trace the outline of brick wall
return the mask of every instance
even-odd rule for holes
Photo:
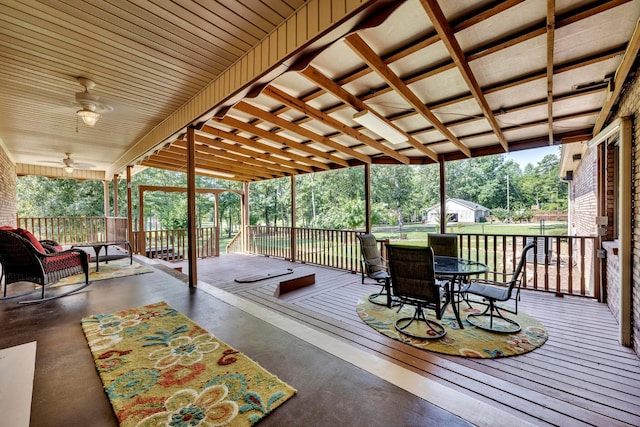
[[[576,234],[580,236],[595,236],[597,233],[597,228],[594,216],[597,211],[597,150],[589,150],[585,154],[582,160],[574,172],[574,178],[571,184],[571,190],[573,198],[573,202],[571,206],[571,216],[576,227]]]
[[[617,242],[603,242],[602,246],[606,250],[605,269],[607,288],[607,303],[609,308],[616,319],[618,319],[620,315],[620,265],[618,253],[618,246]]]
[[[0,146],[0,225],[7,225],[16,226],[16,170],[15,166],[11,161],[1,145]]]
[[[589,150],[584,154],[582,159],[574,171],[574,178],[571,182],[569,190],[573,201],[570,205],[570,216],[575,227],[575,233],[579,236],[597,236],[597,226],[595,220],[595,214],[597,211],[598,195],[597,190],[597,177],[598,155],[597,150]],[[590,244],[585,247],[584,255],[586,260],[592,260],[594,256],[594,246]],[[587,283],[587,288],[594,289],[595,285],[595,278],[593,274],[589,273],[586,277]]]

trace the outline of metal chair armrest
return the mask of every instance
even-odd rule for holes
[[[472,283],[479,284],[497,286],[507,287],[509,286],[509,282],[497,281],[488,279],[478,278],[474,278],[469,281],[469,284],[474,284]]]

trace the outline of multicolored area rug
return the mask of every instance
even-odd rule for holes
[[[295,394],[296,390],[265,370],[252,360],[215,337],[164,302],[107,314],[95,315],[82,319],[81,323],[106,392],[121,426],[155,427],[160,426],[248,426],[253,425]]]
[[[397,331],[394,326],[396,320],[401,317],[411,317],[416,309],[412,306],[406,305],[397,314],[398,306],[390,309],[385,306],[375,305],[368,301],[367,296],[362,296],[358,302],[356,310],[362,320],[377,331],[393,339],[425,350],[452,355],[479,358],[496,358],[517,355],[529,352],[541,346],[546,342],[548,335],[543,325],[534,318],[519,310],[517,316],[510,313],[509,317],[518,321],[522,327],[521,332],[514,334],[489,332],[475,327],[465,320],[467,313],[484,311],[484,306],[472,303],[472,308],[468,308],[465,302],[460,303],[460,315],[465,329],[460,329],[450,304],[441,320],[437,320],[433,310],[423,310],[428,318],[438,322],[444,326],[447,332],[445,336],[439,339],[429,340],[412,338]],[[421,335],[426,335],[425,331],[420,331]]]
[[[114,278],[136,275],[153,272],[153,269],[140,264],[134,261],[131,265],[129,258],[112,261],[108,263],[100,263],[98,272],[94,271],[96,270],[95,262],[89,264],[89,281],[97,281]],[[77,275],[69,276],[60,280],[49,287],[54,287],[84,283],[85,279],[84,274],[79,274]]]

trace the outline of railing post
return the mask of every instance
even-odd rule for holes
[[[290,259],[292,262],[296,262],[296,212],[296,184],[295,175],[290,176],[291,206],[291,216],[290,239]]]

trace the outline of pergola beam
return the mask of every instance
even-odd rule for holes
[[[436,0],[421,0],[424,9],[435,28],[466,83],[493,131],[506,152],[509,150],[508,144],[499,124],[496,119],[480,86],[471,69],[463,51],[456,38],[454,32]]]
[[[408,158],[387,147],[374,139],[367,136],[326,114],[312,107],[300,100],[289,95],[273,86],[269,86],[264,90],[264,94],[286,105],[299,111],[312,118],[332,127],[338,131],[359,141],[391,157],[396,158],[400,163],[408,164]]]
[[[400,128],[392,122],[369,107],[356,96],[348,92],[341,86],[323,74],[313,66],[309,66],[304,70],[299,73],[332,94],[346,104],[358,111],[368,111],[387,123],[391,127],[406,136],[409,144],[437,162],[439,156],[433,150],[423,145],[414,138],[406,131]]]
[[[470,149],[465,145],[443,124],[407,86],[381,59],[358,34],[352,34],[346,37],[345,41],[351,48],[366,63],[391,87],[412,107],[429,122],[461,151],[470,157]]]

